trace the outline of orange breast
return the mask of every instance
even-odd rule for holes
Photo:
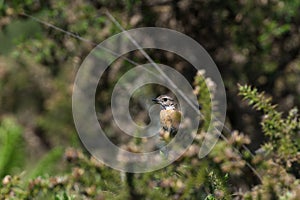
[[[160,113],[160,119],[161,125],[164,129],[169,130],[172,128],[178,130],[180,122],[181,122],[181,112],[180,112],[176,110],[161,110]]]

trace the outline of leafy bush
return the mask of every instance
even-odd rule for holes
[[[246,85],[244,86],[240,86],[240,94],[249,101],[249,104],[259,111],[262,111],[264,116],[262,118],[261,124],[263,132],[269,139],[263,144],[256,157],[256,159],[261,159],[260,168],[261,169],[260,173],[262,177],[261,184],[252,188],[252,191],[246,194],[245,198],[248,199],[300,199],[300,182],[299,178],[300,154],[300,141],[299,135],[300,121],[297,107],[290,110],[286,118],[283,118],[281,113],[276,110],[276,106],[271,104],[271,98],[265,96],[263,92],[259,93],[257,89]]]
[[[149,1],[132,0],[116,1],[89,1],[77,0],[71,3],[65,0],[32,1],[11,0],[13,1],[0,1],[0,105],[0,175],[3,179],[0,190],[0,198],[31,199],[78,199],[122,199],[126,198],[175,199],[299,199],[299,142],[299,118],[297,108],[300,104],[299,91],[300,61],[299,57],[300,49],[299,31],[300,21],[299,0],[219,1]],[[71,97],[74,78],[80,64],[96,43],[112,35],[121,31],[105,14],[105,10],[109,10],[126,29],[145,26],[156,26],[170,28],[183,32],[198,41],[211,55],[221,72],[227,91],[228,108],[226,126],[229,127],[208,156],[199,161],[197,154],[209,122],[211,102],[202,70],[195,78],[196,71],[181,59],[162,51],[147,50],[151,57],[178,70],[195,86],[195,92],[202,107],[201,111],[204,116],[194,142],[184,155],[173,164],[162,170],[145,174],[123,174],[99,164],[80,150],[68,149],[65,154],[68,162],[60,162],[61,155],[65,146],[81,147],[73,123],[71,109]],[[113,127],[109,105],[111,91],[118,78],[133,66],[121,59],[108,69],[100,82],[96,96],[96,107],[101,114],[100,121],[109,134],[119,131]],[[65,32],[45,26],[22,14],[24,12],[62,28]],[[146,62],[137,51],[124,56],[140,63]],[[134,111],[143,119],[147,118],[147,111],[140,112],[138,105]],[[237,92],[255,108],[251,110],[245,103],[241,103]],[[127,146],[137,150],[142,143],[134,141]],[[37,165],[30,162],[38,157],[32,151],[43,155]],[[245,83],[255,86],[237,86],[236,82]],[[166,92],[165,88],[156,92]],[[36,146],[32,146],[31,141],[35,141]],[[85,39],[80,41],[79,36]]]
[[[4,118],[0,126],[0,176],[2,179],[5,175],[9,174],[13,174],[19,171],[24,165],[26,153],[23,151],[24,147],[24,144],[22,138],[22,129],[16,122],[13,118],[9,117],[10,118]]]

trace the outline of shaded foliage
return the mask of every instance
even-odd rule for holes
[[[264,0],[246,1],[195,0],[191,1],[125,0],[119,1],[95,0],[55,1],[14,0],[0,2],[0,97],[0,175],[3,179],[0,190],[0,197],[27,199],[35,198],[64,199],[122,199],[126,198],[171,199],[300,199],[299,172],[299,119],[297,107],[300,103],[299,77],[300,73],[300,35],[299,30],[300,22],[299,1]],[[197,154],[209,124],[211,101],[208,90],[210,80],[203,78],[205,71],[197,71],[182,58],[169,52],[147,49],[147,53],[156,61],[173,67],[186,77],[189,82],[194,84],[194,91],[202,107],[203,118],[198,131],[194,142],[184,155],[173,164],[159,171],[143,174],[123,174],[99,164],[80,150],[67,149],[65,155],[67,162],[60,161],[62,151],[67,145],[80,149],[81,145],[74,127],[71,109],[71,97],[75,74],[83,60],[97,43],[121,31],[105,14],[106,10],[112,13],[125,28],[154,26],[170,28],[187,34],[204,46],[216,63],[222,75],[227,92],[228,110],[227,126],[236,131],[226,132],[227,140],[219,140],[212,152],[205,159],[199,160]],[[135,66],[120,58],[106,71],[99,83],[95,100],[100,124],[114,143],[121,144],[128,150],[139,153],[143,148],[143,141],[132,139],[125,136],[119,137],[121,131],[114,125],[110,107],[110,96],[114,87],[120,76]],[[138,124],[146,125],[149,121],[148,113],[135,99],[131,100],[131,113]],[[135,93],[148,99],[170,91],[157,85],[145,87]],[[134,51],[124,56],[138,63],[148,62],[139,51]],[[67,31],[63,32],[40,23],[21,13],[32,15]],[[241,101],[238,93],[252,105],[254,109],[250,109],[247,103]],[[248,151],[246,145],[252,152]]]

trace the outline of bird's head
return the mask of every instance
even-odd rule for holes
[[[176,104],[173,98],[170,97],[166,95],[162,95],[160,96],[156,97],[158,98],[153,98],[152,101],[156,103],[161,105],[162,109],[167,110],[175,110],[176,108]]]

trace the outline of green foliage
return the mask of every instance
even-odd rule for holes
[[[27,176],[28,178],[32,178],[43,175],[44,174],[48,174],[57,170],[55,168],[58,162],[61,158],[63,154],[63,149],[60,147],[56,147],[51,150],[38,161],[29,172]]]
[[[7,26],[5,32],[0,32],[0,42],[1,40],[0,52],[1,54],[6,55],[10,53],[13,49],[14,45],[20,44],[23,41],[29,39],[27,38],[32,38],[37,36],[41,33],[41,29],[40,25],[32,21],[27,21],[25,22],[17,20],[19,21],[15,21]]]
[[[209,172],[207,172],[208,174],[208,181],[211,185],[211,187],[214,192],[213,196],[212,193],[205,198],[212,199],[230,199],[229,196],[230,198],[228,191],[227,186],[228,188],[228,174],[225,174],[224,177],[221,177],[218,175],[213,171]]]
[[[25,199],[27,191],[22,187],[23,185],[23,180],[21,179],[21,175],[19,176],[12,176],[8,175],[4,177],[1,184],[0,185],[0,195],[1,199]]]
[[[122,178],[122,173],[111,169],[93,159],[86,156],[80,151],[73,149],[68,149],[65,154],[65,158],[69,163],[72,168],[71,171],[67,172],[60,176],[40,176],[31,180],[26,184],[22,184],[22,177],[17,176],[11,177],[5,177],[2,182],[2,189],[0,189],[0,195],[11,198],[22,199],[39,199],[43,198],[48,199],[95,199],[99,198],[112,199],[119,199],[138,198],[146,197],[152,199],[162,199],[177,198],[181,196],[182,199],[203,199],[207,198],[228,199],[226,188],[227,176],[221,177],[212,171],[207,171],[208,165],[204,162],[194,162],[193,166],[181,164],[180,163],[184,161],[179,161],[177,166],[170,166],[164,169],[154,172],[142,174],[132,174]],[[133,186],[127,182],[133,177]],[[206,194],[209,190],[212,194]],[[140,186],[149,186],[147,187],[138,187]]]
[[[286,118],[283,118],[281,113],[276,110],[276,106],[271,103],[272,99],[270,97],[266,97],[263,92],[259,93],[257,89],[246,85],[244,86],[239,86],[240,92],[243,97],[248,100],[250,105],[251,105],[256,109],[263,112],[264,115],[261,123],[263,132],[265,135],[269,137],[269,141],[262,146],[262,149],[266,152],[270,153],[271,152],[277,156],[278,160],[285,163],[289,166],[292,164],[290,163],[298,160],[300,146],[300,142],[298,132],[300,128],[298,109],[294,108],[290,110]]]
[[[59,195],[58,193],[55,197],[55,200],[71,200],[75,199],[74,195],[73,197],[69,196],[66,192],[62,192],[64,193]]]
[[[239,149],[243,145],[251,142],[248,137],[235,131],[227,141],[219,141],[208,158],[200,160],[196,157],[199,150],[199,137],[181,158],[171,165],[155,172],[140,174],[123,174],[107,167],[93,158],[86,157],[81,151],[73,149],[66,149],[65,158],[72,170],[66,172],[62,175],[53,176],[43,175],[49,168],[41,166],[49,166],[60,156],[61,148],[55,150],[46,157],[40,161],[40,166],[35,171],[33,177],[39,174],[41,175],[30,180],[24,185],[23,176],[7,176],[3,179],[0,195],[8,198],[27,199],[37,198],[54,199],[93,199],[97,198],[120,199],[136,198],[175,199],[179,198],[184,199],[231,199],[233,192],[230,187],[235,179],[245,176],[247,163],[256,164],[255,168],[259,169],[261,183],[252,188],[249,192],[242,194],[234,194],[249,199],[273,199],[297,199],[299,191],[299,181],[296,177],[298,172],[294,165],[299,162],[299,153],[290,152],[282,154],[284,148],[287,142],[286,135],[293,136],[295,128],[299,121],[295,110],[290,111],[285,120],[275,109],[275,106],[271,104],[271,99],[249,86],[240,86],[240,94],[246,99],[257,109],[275,118],[273,129],[263,129],[264,133],[269,136],[268,144],[273,149],[273,153],[265,160],[259,155],[251,157],[239,153],[245,150]],[[274,129],[281,131],[286,130],[276,126],[281,120],[280,124],[289,130],[280,135],[275,135]],[[206,86],[202,85],[199,90],[205,91]],[[262,118],[262,127],[265,122],[269,119]],[[200,77],[197,77],[199,83],[201,84]],[[141,185],[148,187],[139,187]]]
[[[232,198],[259,199],[300,199],[299,176],[299,116],[296,107],[300,105],[299,88],[300,62],[299,17],[300,1],[265,0],[255,1],[147,1],[133,0],[113,1],[109,0],[89,1],[77,0],[71,3],[65,0],[34,1],[30,0],[23,1],[17,0],[6,1],[0,0],[0,116],[2,120],[0,128],[0,176],[3,180],[0,189],[0,198],[15,199],[160,199],[228,199]],[[112,13],[126,29],[147,26],[171,28],[182,32],[199,41],[210,54],[221,72],[227,90],[228,104],[228,117],[225,124],[233,130],[225,140],[219,140],[211,153],[205,158],[199,160],[197,153],[210,122],[211,108],[213,104],[209,90],[214,91],[214,86],[209,78],[204,78],[206,72],[200,71],[194,79],[195,70],[177,57],[163,52],[146,51],[154,60],[172,66],[186,77],[195,87],[194,91],[202,108],[200,126],[194,142],[181,158],[166,168],[152,173],[128,175],[117,172],[96,162],[80,151],[67,149],[66,156],[68,162],[58,162],[65,146],[73,145],[78,147],[80,143],[74,129],[71,108],[71,99],[74,77],[81,63],[96,43],[121,31],[104,14],[106,10]],[[100,123],[110,136],[118,132],[112,121],[110,110],[110,96],[114,85],[122,75],[133,66],[120,59],[106,71],[100,82],[95,98]],[[67,33],[46,26],[22,15],[23,12],[32,15],[92,42],[92,43],[73,38]],[[251,111],[237,96],[237,82],[247,83],[256,87],[239,86],[240,93],[258,112]],[[147,124],[147,112],[134,105],[133,110],[142,125]],[[143,140],[136,140],[123,146],[127,149],[139,152],[143,146]],[[154,92],[165,93],[166,89],[154,89],[148,86],[135,95],[145,96]],[[138,52],[132,52],[124,56],[140,63],[146,63]],[[28,156],[31,151],[45,153],[37,165],[28,162],[36,159],[35,154]],[[242,147],[246,145],[252,150],[261,145],[255,156]],[[255,87],[267,91],[268,95],[259,92]],[[270,96],[274,96],[273,100],[279,106],[273,106]],[[113,138],[119,142],[124,142],[123,138]],[[23,134],[22,128],[32,135]],[[16,120],[4,116],[14,115]],[[24,128],[19,127],[17,120]],[[22,170],[25,174],[18,175]]]
[[[65,156],[66,159],[72,167],[71,171],[65,172],[65,174],[60,176],[53,176],[43,175],[29,180],[25,185],[21,179],[24,177],[18,176],[11,177],[9,176],[5,177],[2,182],[2,186],[0,190],[0,196],[2,197],[18,199],[62,199],[66,200],[73,199],[94,199],[101,198],[116,199],[116,196],[124,196],[124,193],[120,193],[125,185],[121,183],[120,176],[118,172],[110,169],[101,164],[97,163],[93,158],[88,158],[82,154],[82,152],[71,149],[67,149]],[[105,181],[110,180],[114,184],[109,184]]]
[[[281,117],[283,114],[277,111],[275,106],[271,103],[271,98],[266,96],[263,92],[259,93],[257,89],[247,85],[241,86],[239,86],[240,93],[244,98],[248,100],[250,105],[251,105],[256,109],[263,112],[264,116],[261,122],[263,133],[268,137],[268,141],[262,145],[262,147],[258,152],[264,156],[262,157],[268,159],[260,164],[263,168],[261,174],[264,174],[261,185],[255,187],[246,195],[246,199],[255,199],[259,198],[264,199],[298,199],[300,196],[300,188],[299,186],[300,180],[296,178],[299,174],[298,167],[300,164],[299,160],[300,152],[299,130],[300,126],[300,121],[298,111],[296,108],[290,110],[286,118]]]
[[[229,191],[227,185],[229,177],[217,168],[210,166],[211,160],[199,160],[197,156],[201,139],[200,133],[194,144],[185,152],[183,156],[172,165],[158,171],[142,174],[123,174],[115,170],[109,168],[98,162],[93,158],[89,158],[80,151],[73,149],[67,149],[65,153],[65,160],[69,163],[70,171],[66,171],[61,175],[51,176],[47,175],[51,167],[60,154],[60,149],[54,151],[40,161],[33,171],[29,174],[30,180],[25,184],[17,176],[12,177],[9,182],[5,181],[1,195],[10,197],[30,199],[34,198],[57,199],[83,199],[81,198],[90,199],[100,198],[115,199],[134,199],[139,198],[162,199],[174,199],[178,198],[187,199],[229,199]],[[195,84],[198,86],[196,92],[208,90],[204,79],[203,75],[198,74]],[[141,140],[139,143],[129,144],[130,149],[137,151],[143,144]],[[210,102],[210,96],[208,92],[206,97],[202,94],[201,98],[202,102]],[[19,192],[15,192],[16,188],[21,188]],[[202,108],[209,110],[208,106]]]
[[[9,117],[3,119],[1,124],[0,127],[0,178],[4,178],[3,177],[8,174],[11,174],[17,171],[20,171],[20,168],[24,166],[25,159],[24,158],[26,154],[23,150],[24,146],[22,138],[22,128],[16,123],[15,119]]]
[[[215,86],[213,82],[209,78],[205,79],[205,70],[200,70],[202,71],[198,71],[196,77],[195,75],[194,84],[195,88],[194,89],[194,93],[197,97],[198,98],[198,102],[201,108],[200,111],[202,116],[201,117],[202,125],[203,129],[201,130],[207,131],[208,128],[211,120],[210,118],[211,116],[213,101],[212,103],[213,95],[214,91],[215,93]]]

